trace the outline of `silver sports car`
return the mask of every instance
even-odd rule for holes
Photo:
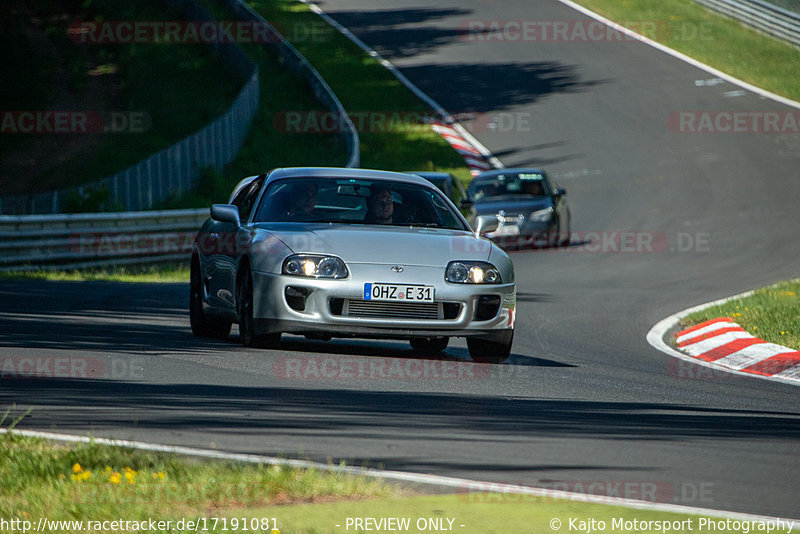
[[[513,264],[507,254],[491,241],[476,236],[462,215],[440,190],[421,177],[398,173],[358,169],[320,168],[277,169],[268,174],[247,178],[235,187],[229,203],[211,206],[211,218],[204,223],[195,240],[191,264],[190,319],[195,336],[228,337],[233,322],[238,323],[241,341],[247,346],[276,347],[283,332],[319,339],[347,337],[408,339],[415,350],[429,353],[444,350],[450,337],[466,337],[470,354],[475,361],[500,362],[509,357],[513,338],[516,300]]]

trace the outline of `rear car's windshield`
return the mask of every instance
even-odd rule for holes
[[[546,181],[543,174],[534,172],[528,173],[512,173],[498,174],[476,179],[470,184],[468,191],[469,198],[474,201],[498,197],[523,195],[530,196],[544,196],[548,194]]]
[[[431,186],[409,183],[380,180],[317,178],[293,178],[275,181],[269,185],[262,198],[254,222],[301,222],[416,226],[465,230],[469,229],[439,191]]]

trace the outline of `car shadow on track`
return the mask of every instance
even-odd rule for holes
[[[313,354],[471,362],[467,348],[452,345],[440,354],[423,354],[413,351],[405,341],[372,341],[360,339],[336,339],[329,341],[308,340],[298,336],[285,335],[277,351],[245,348],[239,343],[235,324],[229,337],[223,340],[196,338],[190,332],[188,318],[188,284],[135,284],[96,282],[38,282],[0,282],[0,298],[6,304],[0,312],[0,350],[11,356],[15,355],[14,348],[39,349],[38,355],[53,355],[44,351],[66,351],[114,354],[130,352],[152,354],[183,353],[217,353],[221,352],[259,353],[269,356],[275,353]],[[510,358],[504,365],[560,367],[570,366],[559,362],[513,352]],[[522,294],[522,300],[533,299],[543,302],[547,295]],[[32,301],[37,303],[35,310],[31,308]]]

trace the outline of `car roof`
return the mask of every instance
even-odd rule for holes
[[[320,167],[297,167],[293,168],[281,168],[273,170],[268,177],[269,181],[280,179],[293,178],[326,177],[324,178],[351,178],[390,181],[411,183],[429,186],[430,182],[418,175],[388,171],[356,168]]]
[[[504,168],[484,172],[474,177],[473,181],[481,178],[499,175],[503,174],[516,173],[530,173],[545,174],[544,169],[540,168]]]
[[[444,172],[422,171],[417,172],[408,172],[414,175],[421,176],[427,179],[430,178],[444,179],[453,176],[451,173]]]

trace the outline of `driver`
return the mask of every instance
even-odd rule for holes
[[[295,189],[294,193],[290,199],[290,204],[286,214],[288,220],[297,221],[308,221],[313,217],[315,208],[317,191],[317,186],[312,183],[306,183]]]

